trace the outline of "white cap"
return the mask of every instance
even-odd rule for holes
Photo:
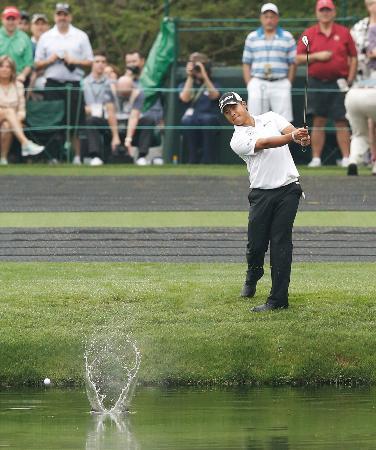
[[[277,6],[275,4],[271,3],[265,3],[261,8],[261,14],[262,14],[268,11],[271,11],[278,15],[279,15],[279,11]]]

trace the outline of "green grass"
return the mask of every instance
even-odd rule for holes
[[[227,165],[172,165],[140,167],[132,165],[107,165],[99,167],[79,166],[81,167],[65,164],[54,166],[43,164],[18,164],[0,167],[0,175],[57,176],[146,176],[151,175],[166,176],[170,175],[193,176],[216,176],[220,177],[229,176],[247,176],[246,164],[240,163],[239,164]],[[346,176],[346,170],[342,168],[334,166],[327,166],[317,169],[309,169],[305,166],[299,166],[298,168],[302,177],[309,175],[316,176],[335,176],[342,177]],[[370,176],[370,169],[361,167],[358,174]]]
[[[251,301],[238,298],[245,267],[238,264],[217,264],[25,263],[0,263],[0,382],[4,385],[19,385],[23,383],[38,383],[48,375],[56,384],[83,383],[83,353],[85,338],[99,330],[101,334],[110,332],[131,333],[137,340],[142,353],[140,380],[145,383],[171,382],[184,384],[217,383],[343,383],[347,382],[376,383],[375,299],[376,286],[373,282],[376,264],[340,263],[294,264],[290,294],[290,309],[258,315],[249,311],[250,306],[264,301],[270,288],[269,274],[260,281],[256,298]]]
[[[248,212],[232,211],[179,211],[177,212],[43,212],[31,213],[27,212],[13,213],[0,213],[0,227],[77,227],[146,227],[150,228],[157,227],[247,227]],[[313,226],[318,227],[322,226],[331,227],[376,227],[376,211],[306,211],[298,213],[295,223],[297,227]]]

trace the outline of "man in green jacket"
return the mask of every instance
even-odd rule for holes
[[[0,29],[0,56],[7,55],[15,62],[16,66],[18,80],[24,83],[31,71],[33,64],[32,46],[31,41],[27,34],[17,28],[20,20],[20,12],[15,6],[7,6],[2,13],[2,22],[3,26]]]

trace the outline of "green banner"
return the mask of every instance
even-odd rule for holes
[[[147,58],[140,80],[141,85],[145,91],[145,95],[144,112],[151,108],[160,94],[154,89],[162,87],[166,75],[175,57],[175,23],[166,17],[162,22],[161,27]]]

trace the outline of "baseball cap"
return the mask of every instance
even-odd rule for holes
[[[226,105],[240,103],[244,100],[237,93],[233,92],[228,92],[224,94],[220,97],[219,103],[219,107],[222,114],[223,110]]]
[[[16,7],[12,6],[9,6],[5,8],[2,14],[2,17],[6,19],[10,17],[15,17],[13,18],[19,19],[20,17],[20,12]]]
[[[277,6],[275,4],[271,3],[267,3],[263,5],[262,4],[261,10],[261,14],[262,14],[268,11],[271,11],[278,15],[279,15],[279,11]]]
[[[57,3],[55,7],[55,11],[56,13],[63,12],[67,14],[70,14],[71,12],[71,8],[69,4],[67,3],[59,3],[61,2]]]
[[[322,9],[326,8],[331,10],[335,10],[335,6],[332,0],[318,0],[316,4],[316,11],[320,11]]]
[[[38,20],[42,20],[46,23],[48,23],[48,20],[46,15],[44,14],[37,14],[39,13],[32,15],[31,23],[33,24],[37,22]]]
[[[20,14],[21,19],[26,20],[29,22],[30,20],[30,16],[28,12],[23,10],[22,11],[21,9]]]

